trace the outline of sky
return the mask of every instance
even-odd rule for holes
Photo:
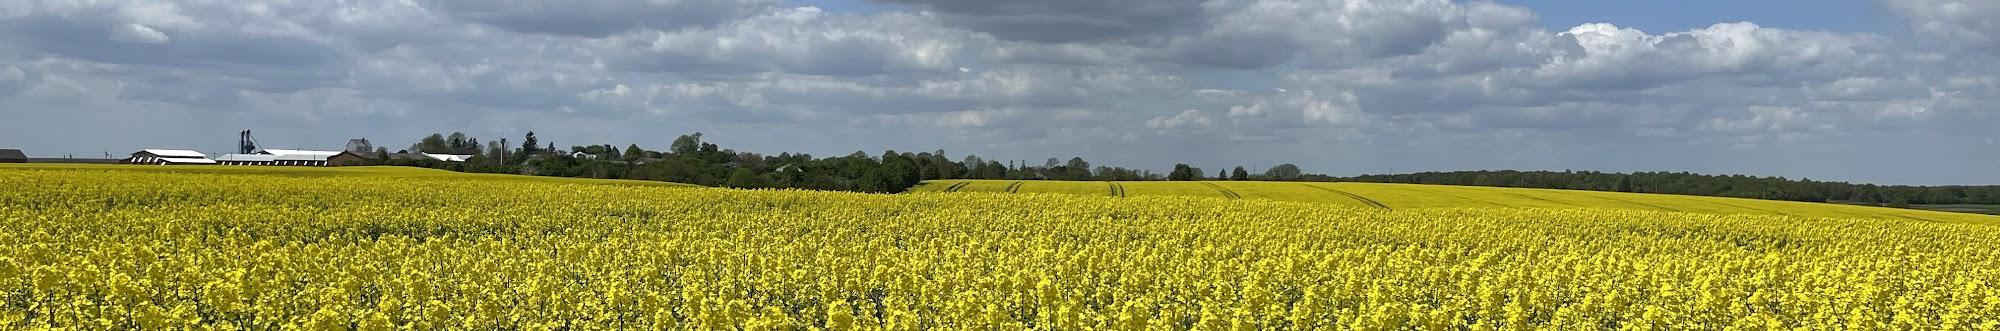
[[[141,148],[184,148],[218,154],[233,151],[238,130],[252,130],[266,148],[336,149],[354,137],[395,149],[433,132],[463,132],[486,141],[530,132],[560,146],[608,144],[663,149],[677,135],[701,131],[708,140],[739,151],[811,153],[818,156],[944,149],[948,156],[1028,161],[1080,156],[1094,163],[1164,171],[1179,161],[1211,170],[1293,163],[1309,172],[1343,175],[1486,169],[1699,172],[1896,184],[2000,184],[2000,2],[1981,0],[1682,1],[1218,0],[606,0],[374,0],[249,2],[202,0],[22,0],[0,2],[0,148],[20,148],[34,156],[126,154]]]

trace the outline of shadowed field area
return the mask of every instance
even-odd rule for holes
[[[1846,218],[1876,218],[1942,222],[2000,222],[2000,217],[1935,211],[1834,204],[1713,197],[1565,190],[1404,184],[1360,183],[1320,183],[1229,181],[1183,182],[1142,181],[1138,182],[1117,182],[1125,196],[1184,196],[1253,199],[1321,203],[1394,210],[1432,208],[1585,208],[1729,214],[1775,215],[1805,217]],[[943,192],[950,186],[962,187],[955,192],[1009,192],[1004,188],[1021,183],[1012,193],[1051,193],[1093,195],[1113,195],[1112,182],[1077,181],[947,180],[933,180],[914,188],[912,192]]]

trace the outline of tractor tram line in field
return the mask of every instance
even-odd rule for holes
[[[1615,201],[1619,203],[1627,204],[1646,207],[1671,212],[1684,212],[1684,210],[1660,205],[1641,202],[1624,199],[1612,198],[1602,198],[1608,200]]]
[[[1223,187],[1217,184],[1209,182],[1201,182],[1201,184],[1205,185],[1214,189],[1221,193],[1224,196],[1230,199],[1242,199],[1241,195],[1229,189]]]
[[[1527,199],[1555,204],[1569,207],[1588,208],[1587,206],[1580,205],[1572,203],[1549,199],[1525,194],[1510,192],[1504,192],[1508,195]]]
[[[1123,185],[1115,181],[1107,181],[1110,191],[1110,195],[1116,197],[1127,197],[1127,194],[1124,189]]]
[[[1748,210],[1772,214],[1773,215],[1784,215],[1785,213],[1774,210],[1754,207],[1719,201],[1711,200],[1709,201],[1697,201],[1701,202],[1724,206],[1737,209]],[[1843,214],[1853,215],[1857,217],[1865,217],[1864,215],[1860,215],[1849,213],[1845,213]],[[1685,200],[1693,201],[1694,200],[1684,199]]]
[[[972,183],[971,181],[960,181],[944,189],[944,192],[958,192],[964,188]]]
[[[1018,193],[1019,188],[1025,184],[1025,181],[1016,181],[1009,185],[1005,190],[1006,193]]]
[[[1393,208],[1375,200],[1341,190],[1336,189],[1319,185],[1315,185],[1306,183],[1296,183],[1299,185],[1338,194],[1365,204],[1375,208],[1386,210],[1393,210]]]

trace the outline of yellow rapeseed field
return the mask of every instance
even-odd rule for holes
[[[1225,198],[979,193],[887,195],[606,185],[578,182],[470,180],[447,176],[291,176],[215,173],[157,173],[94,169],[0,168],[0,329],[674,329],[678,330],[1023,329],[1067,330],[1562,329],[2000,329],[2000,229],[1990,225],[1872,218],[1817,218],[1584,208],[1397,208]]]

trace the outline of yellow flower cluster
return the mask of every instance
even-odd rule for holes
[[[1863,219],[1826,219],[1614,210],[1493,208],[1390,210],[1272,201],[1166,197],[1111,198],[1070,195],[957,193],[900,195],[635,187],[544,182],[456,181],[442,178],[296,177],[46,170],[0,170],[0,298],[0,329],[527,329],[846,330],[857,329],[1238,330],[1263,329],[1721,329],[1725,328],[2000,329],[2000,228],[1987,225]]]

